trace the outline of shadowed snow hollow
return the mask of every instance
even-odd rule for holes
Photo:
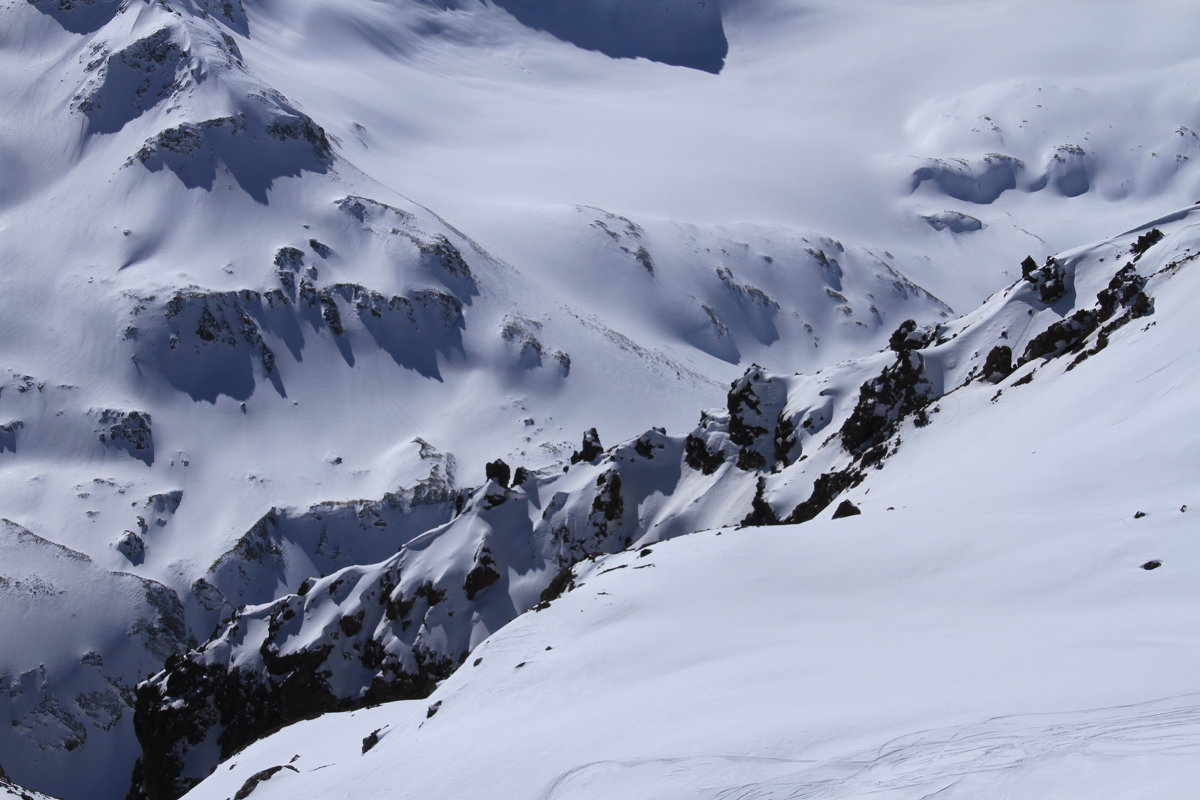
[[[722,24],[718,0],[495,0],[497,5],[507,10],[523,24],[545,31],[565,41],[618,58],[645,58],[654,61],[716,73],[722,69],[728,47]]]

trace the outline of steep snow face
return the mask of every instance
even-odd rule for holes
[[[869,413],[881,452],[842,495],[862,513],[842,520],[829,501],[809,524],[728,529],[651,544],[651,535],[620,552],[576,565],[566,593],[488,638],[429,697],[299,723],[245,749],[186,796],[218,799],[254,783],[256,797],[286,797],[300,790],[340,796],[382,795],[403,774],[405,792],[438,799],[484,794],[581,800],[659,791],[663,797],[786,797],[937,796],[1173,797],[1188,793],[1200,739],[1193,667],[1200,638],[1187,610],[1200,549],[1190,532],[1198,477],[1190,439],[1176,435],[1192,418],[1197,376],[1189,305],[1200,280],[1200,220],[1188,209],[1114,239],[1060,254],[973,313],[931,332],[903,325],[890,342],[892,354],[798,382],[785,394],[775,380],[752,375],[730,393],[731,444],[784,409],[784,419],[806,408],[815,384],[832,400],[830,436],[774,438],[787,465],[774,471],[740,468],[725,454],[712,474],[717,481],[758,484],[772,515],[786,494],[805,495],[818,463],[864,465],[851,419]],[[852,401],[854,383],[889,363],[921,363],[926,385],[914,410]],[[367,601],[360,572],[342,601],[352,611]],[[314,601],[291,625],[309,626],[333,605]],[[726,518],[745,508],[744,499],[725,492]],[[884,387],[867,380],[857,398],[879,397]],[[662,491],[665,499],[686,490],[686,479]],[[618,447],[591,467],[621,458]],[[478,597],[506,586],[499,578]]]

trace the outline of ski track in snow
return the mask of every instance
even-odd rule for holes
[[[840,800],[869,797],[885,800],[922,800],[947,797],[967,777],[1027,769],[1033,765],[1069,757],[1093,757],[1111,760],[1153,755],[1192,759],[1200,755],[1200,693],[1128,705],[1073,712],[1001,716],[979,723],[920,731],[893,739],[878,748],[821,760],[722,755],[599,761],[579,766],[558,776],[540,796],[540,800],[583,800],[603,796],[665,800]]]

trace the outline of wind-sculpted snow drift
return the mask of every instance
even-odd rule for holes
[[[1072,380],[1068,372],[1109,346],[1115,335],[1136,336],[1134,322],[1154,315],[1154,294],[1168,289],[1173,275],[1197,257],[1194,215],[1186,212],[1173,223],[1053,257],[968,316],[927,328],[907,321],[895,331],[885,352],[809,376],[781,376],[753,367],[731,386],[725,409],[704,412],[697,429],[682,437],[656,429],[605,451],[591,431],[564,471],[494,468],[492,480],[465,497],[451,520],[407,541],[396,555],[376,564],[350,567],[300,585],[297,592],[270,603],[241,609],[203,646],[169,662],[165,671],[139,687],[137,728],[145,749],[141,765],[141,791],[152,800],[178,795],[231,754],[279,726],[311,715],[426,694],[461,666],[480,642],[523,612],[544,606],[572,587],[578,565],[619,551],[642,552],[656,542],[713,527],[802,523],[821,515],[847,490],[869,491],[873,476],[910,440],[920,442],[923,427],[939,424],[940,404],[955,393],[987,393],[995,401],[1027,384]],[[1047,290],[1050,273],[1062,288]]]
[[[1122,199],[1132,195],[1157,196],[1174,186],[1195,188],[1195,178],[1190,161],[1200,153],[1200,135],[1193,128],[1198,122],[1186,99],[1167,87],[1161,100],[1146,91],[1125,98],[1105,84],[1062,85],[1049,82],[1025,80],[991,86],[961,96],[928,103],[913,114],[912,126],[922,131],[927,144],[946,154],[974,153],[967,157],[942,157],[927,159],[911,173],[914,192],[927,183],[954,199],[977,205],[992,204],[1008,191],[1047,192],[1069,199],[1094,192],[1108,199]],[[1128,124],[1097,123],[1119,105]],[[1171,87],[1174,81],[1166,78],[1161,85]]]

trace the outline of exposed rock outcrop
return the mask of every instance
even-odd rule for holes
[[[150,466],[154,460],[154,449],[150,414],[139,411],[125,411],[114,409],[102,409],[95,412],[99,427],[98,436],[100,442],[112,449],[120,450]]]

